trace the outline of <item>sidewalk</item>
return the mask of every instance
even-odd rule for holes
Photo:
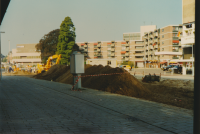
[[[36,79],[17,76],[4,76],[0,84],[1,116],[0,133],[16,133],[25,134],[30,133],[34,134],[41,133],[52,133],[63,134],[67,133],[72,134],[108,134],[112,133],[119,134],[193,134],[193,111],[168,105],[163,104],[126,96],[105,92],[93,89],[83,88],[82,92],[70,90],[72,85]]]

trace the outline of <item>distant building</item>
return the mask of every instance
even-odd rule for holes
[[[41,52],[37,52],[35,46],[37,45],[35,44],[17,44],[16,47],[17,47],[16,49],[12,49],[12,56],[11,63],[19,63],[24,66],[29,65],[37,65],[37,63],[41,63]]]

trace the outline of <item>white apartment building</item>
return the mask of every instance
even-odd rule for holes
[[[12,56],[11,63],[18,63],[25,67],[27,65],[37,65],[37,63],[41,63],[41,52],[37,52],[35,46],[37,45],[35,44],[17,44],[16,49],[12,49]]]
[[[195,0],[182,0],[182,27],[183,25],[182,31],[181,44],[183,52],[183,57],[180,61],[179,59],[178,62],[183,62],[183,75],[186,75],[189,71],[193,73],[191,74],[194,75],[194,67],[195,61],[194,57],[195,53],[194,54],[195,44]],[[176,61],[178,60],[173,60]]]

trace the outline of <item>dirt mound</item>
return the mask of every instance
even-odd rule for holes
[[[125,74],[120,74],[103,76],[81,77],[82,87],[90,88],[109,92],[114,93],[135,97],[157,102],[176,106],[189,109],[193,109],[193,101],[194,103],[193,94],[193,90],[194,86],[192,81],[174,80],[168,79],[158,82],[143,83],[137,79],[129,73],[123,73],[127,71],[122,68],[112,68],[109,66],[95,65],[93,66],[89,65],[85,65],[85,73],[81,76],[87,75],[100,74],[121,73]],[[73,76],[70,72],[70,67],[63,65],[53,65],[49,71],[34,76],[34,78],[48,80],[52,80],[58,82],[69,84],[73,84]]]
[[[104,76],[83,77],[81,79],[82,87],[84,87],[96,89],[113,93],[115,93],[130,96],[141,98],[148,95],[149,90],[142,85],[138,80],[129,73],[124,73],[126,74],[120,74]],[[73,84],[73,76],[70,72],[70,68],[69,66],[61,65],[55,65],[51,67],[49,71],[34,76],[34,78],[48,80],[52,80],[58,82],[69,84]],[[122,68],[112,68],[109,66],[96,65],[92,66],[90,65],[86,65],[85,68],[85,73],[81,75],[83,76],[85,75],[102,74],[119,73],[128,72]]]

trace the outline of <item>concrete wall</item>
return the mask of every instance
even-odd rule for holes
[[[183,24],[186,23],[195,21],[195,0],[182,0],[182,22]]]

